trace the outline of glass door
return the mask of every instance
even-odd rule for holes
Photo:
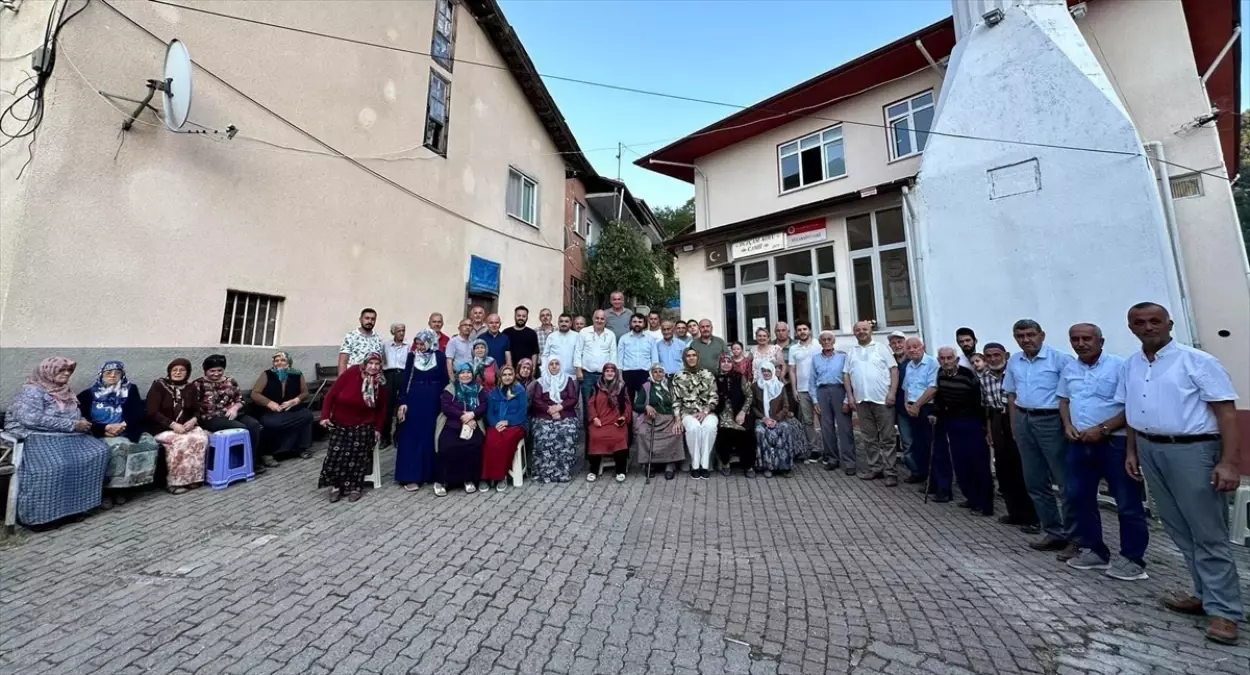
[[[810,324],[813,335],[818,335],[823,328],[821,309],[821,300],[815,279],[808,277],[791,274],[787,274],[785,278],[786,300],[790,310],[792,327],[802,320]]]
[[[765,286],[756,290],[744,289],[740,292],[741,304],[739,333],[741,341],[745,344],[754,344],[754,336],[756,329],[763,327],[771,331],[773,323],[773,308],[774,304],[771,299],[769,287]]]

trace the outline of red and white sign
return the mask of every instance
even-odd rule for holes
[[[826,241],[827,237],[827,230],[826,219],[821,218],[790,225],[786,230],[786,248],[793,248],[804,245]]]

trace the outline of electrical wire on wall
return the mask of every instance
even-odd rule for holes
[[[41,45],[30,52],[35,72],[19,85],[11,94],[15,97],[0,113],[0,134],[4,139],[0,144],[2,148],[17,140],[29,138],[27,149],[28,157],[16,176],[19,180],[32,161],[38,131],[44,120],[46,87],[54,72],[56,61],[56,40],[64,26],[85,9],[92,0],[85,0],[81,6],[66,17],[66,12],[71,0],[66,0],[51,9]]]

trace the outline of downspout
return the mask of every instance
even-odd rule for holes
[[[919,289],[924,287],[924,276],[925,272],[923,251],[925,246],[917,234],[916,217],[911,200],[911,188],[905,184],[901,189],[904,207],[903,214],[907,240],[912,242],[912,246],[906,248],[910,253],[909,263],[914,272],[911,276],[910,288],[913,300],[913,309],[916,311],[919,335],[925,341],[931,326],[928,297],[921,299]]]
[[[1181,245],[1170,183],[1166,168],[1166,158],[1163,144],[1157,140],[1144,143],[1154,161],[1154,172],[1159,183],[1159,190],[1163,208],[1166,232],[1171,245],[1171,252],[1176,270],[1184,318],[1189,331],[1193,347],[1201,349],[1201,341],[1198,334],[1192,307],[1190,288]]]

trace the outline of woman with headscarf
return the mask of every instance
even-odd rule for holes
[[[673,377],[673,387],[678,415],[686,434],[688,448],[691,455],[691,479],[705,479],[709,477],[710,458],[717,434],[718,417],[714,413],[718,399],[715,380],[711,372],[699,367],[699,353],[691,347],[683,352],[683,369]]]
[[[489,392],[495,385],[498,365],[495,359],[489,355],[489,349],[485,341],[479,338],[471,344],[471,351],[472,357],[470,362],[474,379],[484,392]]]
[[[388,392],[382,372],[382,355],[372,351],[363,363],[351,366],[337,378],[322,404],[320,424],[329,430],[327,452],[317,487],[330,487],[329,500],[336,503],[345,492],[350,502],[359,500],[365,476],[372,470],[373,448],[380,438],[386,417]]]
[[[17,394],[6,415],[5,430],[24,441],[22,458],[16,478],[21,486],[17,496],[17,520],[25,525],[34,527],[52,524],[56,521],[86,512],[101,505],[102,491],[111,456],[110,448],[102,441],[90,435],[93,423],[82,416],[78,402],[68,384],[76,365],[71,359],[51,356],[41,362]]]
[[[670,480],[674,478],[677,465],[683,461],[685,454],[682,441],[682,427],[676,420],[674,395],[662,363],[654,363],[650,369],[650,378],[636,394],[633,407],[636,414],[634,422],[634,437],[638,448],[637,459],[639,464],[658,464],[663,467],[665,479]]]
[[[534,363],[532,359],[527,358],[523,358],[517,363],[515,372],[516,376],[516,383],[523,388],[528,389],[530,384],[536,381],[534,370]]]
[[[562,366],[560,358],[553,355],[548,361],[542,377],[530,387],[530,414],[532,419],[534,446],[531,474],[543,483],[558,482],[569,482],[576,457],[576,449],[580,424],[576,410],[580,390],[578,384]]]
[[[279,465],[261,446],[261,423],[243,412],[244,406],[240,387],[235,379],[226,375],[227,358],[223,355],[215,354],[206,358],[203,363],[203,376],[194,381],[193,385],[199,396],[199,425],[210,433],[231,429],[244,429],[248,431],[255,474],[265,473],[267,467],[275,467]]]
[[[526,390],[528,400],[531,385],[537,381],[539,373],[535,373],[534,360],[527,358],[523,358],[516,364],[516,383]],[[528,426],[526,431],[525,442],[525,458],[526,476],[528,477],[532,463],[533,442],[532,431],[532,426]]]
[[[528,395],[526,389],[516,380],[515,371],[511,366],[504,366],[499,370],[497,386],[488,394],[485,422],[487,426],[483,452],[482,481],[478,489],[485,490],[493,487],[499,492],[505,491],[509,472],[519,443],[525,439],[528,425]]]
[[[172,494],[181,494],[204,483],[206,464],[204,460],[209,434],[198,426],[198,398],[190,384],[191,361],[178,357],[167,366],[167,376],[153,381],[146,399],[147,424],[148,430],[163,448],[167,470],[166,487]]]
[[[765,477],[772,477],[774,472],[787,472],[791,470],[795,454],[806,440],[803,431],[796,422],[790,409],[782,381],[776,373],[776,367],[770,362],[765,362],[760,369],[760,378],[753,386],[752,416],[755,420],[755,433]]]
[[[721,475],[729,476],[732,457],[736,455],[748,478],[755,477],[756,445],[754,426],[749,419],[753,398],[753,387],[748,378],[735,368],[730,355],[721,355],[715,381],[718,395],[716,411],[719,427],[715,443],[716,454],[719,461]]]
[[[283,455],[299,450],[300,458],[311,458],[312,432],[314,416],[305,403],[309,396],[306,381],[301,372],[294,368],[293,360],[288,352],[280,351],[272,356],[272,368],[263,372],[254,385],[251,392],[251,401],[265,411],[259,420],[263,428],[262,443],[266,444],[267,454]]]
[[[101,439],[110,447],[111,459],[105,487],[114,504],[126,503],[127,499],[120,490],[153,483],[159,448],[154,438],[146,432],[146,409],[137,386],[129,382],[123,362],[113,360],[103,363],[93,385],[79,393],[78,399],[81,415],[92,422],[91,435]]]
[[[440,395],[440,415],[437,425],[436,473],[437,477],[434,487],[435,496],[446,496],[446,485],[463,485],[465,493],[471,494],[477,491],[476,484],[481,476],[486,406],[486,394],[476,379],[474,370],[469,363],[462,363],[455,369],[455,378]]]
[[[449,383],[445,354],[437,348],[438,336],[434,331],[427,329],[417,333],[401,379],[401,388],[396,395],[399,401],[396,418],[400,425],[397,432],[395,480],[411,493],[419,490],[422,485],[434,482],[436,476],[435,467],[436,430],[440,409],[440,396]]]
[[[614,363],[608,362],[603,366],[602,375],[587,402],[588,434],[589,438],[588,449],[589,471],[587,475],[587,482],[595,481],[604,456],[612,455],[617,483],[624,482],[626,478],[626,467],[628,460],[628,418],[631,413],[624,380],[619,369]]]

